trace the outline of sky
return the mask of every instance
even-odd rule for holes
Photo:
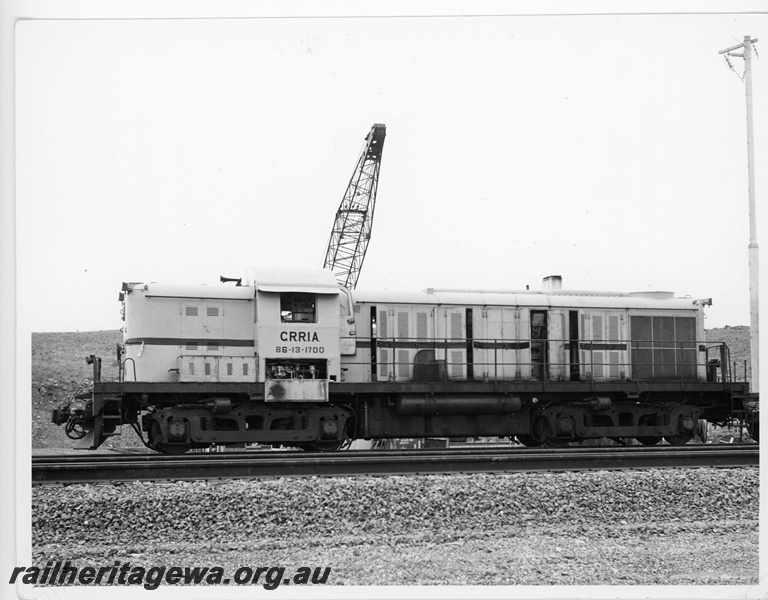
[[[623,291],[664,290],[695,298],[713,298],[705,326],[749,325],[748,245],[749,241],[744,60],[733,56],[730,67],[718,51],[741,42],[746,35],[768,41],[764,14],[515,14],[510,4],[478,3],[468,15],[413,8],[371,12],[245,11],[247,18],[209,9],[186,19],[144,18],[140,10],[116,13],[129,19],[83,19],[88,10],[63,14],[71,18],[18,20],[15,29],[15,207],[17,309],[22,327],[32,331],[88,331],[121,327],[118,294],[123,281],[218,284],[219,276],[238,277],[250,266],[321,267],[334,218],[365,139],[374,122],[387,126],[372,235],[358,287],[368,289],[540,289],[544,276],[562,275],[564,289]],[[756,165],[766,165],[767,60],[753,60]],[[758,202],[768,188],[764,170],[757,168]],[[602,4],[571,3],[588,9]]]

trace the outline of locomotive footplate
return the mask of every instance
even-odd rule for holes
[[[623,382],[612,384],[593,382],[390,382],[365,383],[328,382],[328,398],[302,402],[297,394],[286,394],[290,401],[266,398],[264,382],[107,382],[98,380],[93,383],[91,398],[81,398],[81,407],[74,402],[53,412],[54,422],[67,425],[69,436],[79,440],[79,447],[94,449],[127,424],[146,433],[141,436],[150,447],[163,452],[183,452],[190,448],[222,444],[262,443],[332,450],[347,439],[440,436],[527,436],[534,442],[552,440],[559,442],[602,437],[633,437],[645,444],[657,443],[663,437],[671,443],[684,443],[697,433],[699,418],[717,422],[743,407],[747,384],[728,382]]]

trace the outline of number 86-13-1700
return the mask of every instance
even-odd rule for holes
[[[276,353],[281,353],[288,354],[286,353],[299,354],[320,354],[324,353],[324,347],[320,346],[276,346]]]

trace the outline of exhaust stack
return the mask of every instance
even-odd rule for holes
[[[562,276],[558,275],[554,275],[543,278],[543,289],[546,291],[562,290]]]

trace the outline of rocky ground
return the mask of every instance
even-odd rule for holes
[[[79,565],[111,565],[113,561],[128,562],[133,566],[219,565],[229,574],[242,566],[331,567],[330,585],[422,585],[427,584],[558,585],[757,584],[757,533],[758,471],[752,468],[578,473],[286,479],[264,481],[137,483],[114,485],[39,486],[33,490],[33,536],[35,564],[68,559]]]

